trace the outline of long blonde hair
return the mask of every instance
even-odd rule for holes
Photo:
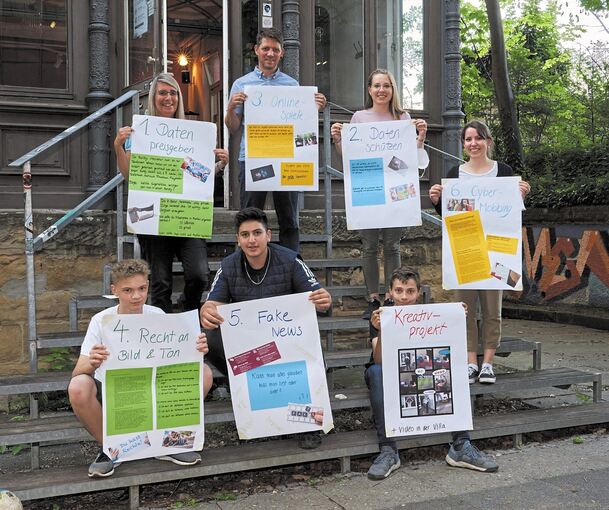
[[[147,114],[149,115],[158,116],[155,104],[155,99],[157,90],[158,82],[164,83],[172,87],[177,91],[178,97],[178,105],[174,117],[180,119],[185,119],[184,104],[182,93],[178,83],[172,75],[168,73],[160,73],[153,79],[148,96],[148,103]]]
[[[402,107],[400,98],[397,92],[397,83],[392,73],[386,69],[378,68],[371,72],[367,80],[366,95],[365,108],[368,109],[373,107],[373,103],[372,98],[369,92],[369,88],[372,86],[372,82],[375,75],[382,74],[387,76],[392,86],[392,99],[388,109],[394,119],[399,120],[405,111]]]

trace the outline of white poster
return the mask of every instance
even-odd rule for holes
[[[245,86],[245,92],[248,96],[244,106],[245,166],[246,190],[251,191],[318,191],[318,112],[315,100],[316,87],[280,86]]]
[[[224,319],[221,329],[228,368],[232,403],[238,432],[240,439],[248,439],[294,433],[322,430],[326,433],[333,428],[333,423],[315,308],[308,298],[309,292],[217,306]]]
[[[386,437],[409,436],[454,431],[469,430],[473,428],[467,367],[466,326],[465,310],[461,303],[431,304],[381,308],[382,356]]]
[[[416,130],[410,121],[382,122],[344,124],[342,131],[342,145],[347,226],[348,230],[412,226],[422,225],[416,138]]]
[[[196,341],[200,331],[198,312],[194,310],[180,314],[110,315],[103,317],[103,338],[110,355],[97,371],[101,376],[103,395],[103,448],[108,456],[118,462],[201,450],[204,442],[203,375],[203,355],[196,350]]]
[[[129,231],[134,233],[167,236],[202,238],[211,238],[213,226],[213,203],[215,156],[213,151],[216,145],[216,125],[212,123],[162,117],[134,115],[131,139],[127,225]]]
[[[443,223],[442,246],[443,289],[487,289],[522,290],[522,211],[524,207],[519,188],[520,177],[507,177],[460,179],[443,179],[442,206]]]

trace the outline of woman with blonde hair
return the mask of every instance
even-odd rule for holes
[[[170,314],[173,308],[171,299],[173,279],[172,263],[175,255],[182,261],[184,272],[184,290],[180,300],[184,311],[200,308],[202,294],[208,283],[209,271],[205,239],[147,235],[139,234],[138,239],[142,248],[143,258],[149,263],[151,270],[151,304]],[[151,84],[148,99],[147,115],[181,119],[185,118],[184,102],[181,90],[175,78],[170,73],[161,73],[154,78]],[[128,181],[131,150],[130,136],[134,129],[129,126],[123,126],[118,131],[114,144],[118,167],[124,177]],[[214,149],[217,158],[216,173],[225,167],[228,160],[228,152],[224,149]]]
[[[378,256],[380,234],[383,234],[384,273],[385,287],[384,304],[388,306],[393,304],[389,298],[390,278],[394,271],[400,267],[400,244],[402,227],[360,230],[363,256],[362,266],[368,295],[368,305],[362,316],[364,320],[369,320],[372,312],[380,307],[380,270]],[[410,120],[410,115],[402,107],[395,79],[390,71],[383,69],[376,69],[369,76],[367,82],[365,109],[355,112],[350,123],[376,122],[402,120]],[[424,119],[411,120],[417,130],[418,168],[426,168],[429,163],[429,157],[423,147],[427,129],[427,125]],[[341,141],[342,123],[334,123],[331,128],[331,135],[339,153],[342,153]]]

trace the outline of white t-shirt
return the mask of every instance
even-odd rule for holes
[[[497,161],[494,161],[492,167],[486,172],[481,174],[468,172],[464,167],[464,165],[459,165],[459,178],[465,179],[469,179],[483,177],[485,178],[490,177],[498,177],[498,166]]]
[[[85,337],[81,346],[80,354],[88,357],[93,346],[100,343],[103,343],[102,332],[102,317],[109,315],[118,315],[118,305],[117,305],[101,311],[93,316],[89,324]],[[166,313],[163,310],[157,307],[144,304],[143,310],[143,314],[151,314],[153,313],[162,314]],[[96,370],[93,376],[98,379]]]

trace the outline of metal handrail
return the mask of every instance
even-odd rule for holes
[[[100,117],[108,113],[129,100],[131,100],[135,95],[139,95],[139,91],[135,90],[131,90],[121,96],[72,126],[69,127],[54,137],[33,149],[8,165],[10,167],[21,167],[27,162],[31,161],[34,157],[41,155],[57,144],[75,133]]]
[[[63,216],[38,236],[34,237],[31,160],[36,157],[41,155],[101,117],[117,109],[117,121],[122,118],[122,105],[131,101],[135,109],[139,103],[139,91],[132,89],[98,110],[22,156],[9,164],[10,167],[23,167],[25,254],[27,303],[29,367],[31,373],[36,373],[38,368],[35,275],[34,252],[69,224],[85,210],[98,202],[115,188],[121,193],[123,178],[120,174],[115,176],[107,183]],[[38,400],[34,394],[30,394],[30,417],[35,419],[39,417]],[[38,445],[32,445],[31,465],[34,470],[39,467]]]

